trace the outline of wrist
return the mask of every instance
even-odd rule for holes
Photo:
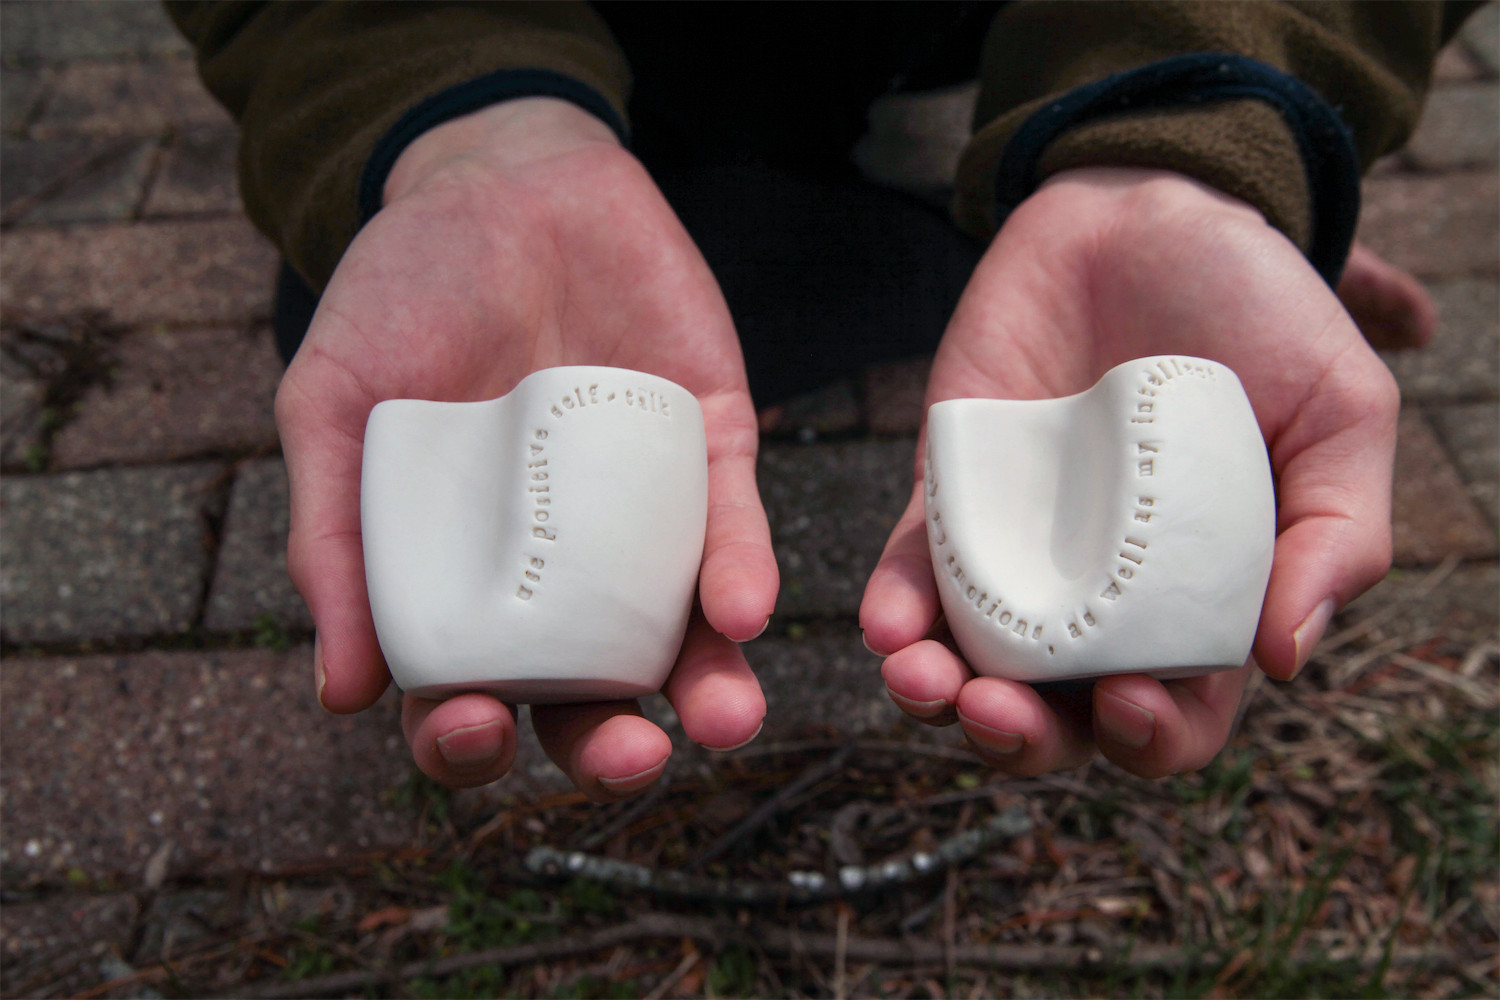
[[[1235,242],[1259,241],[1273,236],[1285,240],[1255,206],[1184,174],[1158,169],[1088,167],[1059,172],[1046,180],[1013,213],[1022,232],[1034,234],[1044,229],[1070,233],[1075,240],[1089,234],[1096,252],[1138,256],[1148,247],[1159,249],[1170,243],[1198,242],[1214,233],[1213,244],[1233,233]]]
[[[608,125],[570,101],[549,97],[524,97],[501,102],[448,121],[422,134],[405,148],[390,169],[384,187],[383,204],[388,204],[412,192],[431,177],[455,167],[471,164],[504,171],[520,168],[546,159],[602,144],[619,148],[619,139]]]

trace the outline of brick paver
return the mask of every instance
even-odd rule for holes
[[[1398,432],[1396,473],[1393,494],[1393,525],[1394,561],[1399,565],[1435,564],[1453,553],[1468,558],[1494,557],[1496,550],[1495,534],[1466,491],[1445,450],[1420,412],[1411,407],[1402,411]]]
[[[828,445],[763,447],[758,472],[761,495],[769,518],[782,581],[777,614],[799,616],[856,615],[865,583],[912,491],[914,444],[909,440],[886,442],[854,442]]]
[[[80,415],[61,430],[53,440],[54,468],[90,467],[115,462],[135,463],[172,460],[229,450],[269,450],[278,446],[272,406],[283,369],[268,327],[249,329],[140,330],[122,339],[114,350],[111,383],[93,386],[80,403]]]
[[[1493,526],[1500,526],[1500,404],[1491,402],[1434,408],[1428,414],[1466,483],[1469,494],[1489,517]]]
[[[1428,282],[1428,288],[1440,311],[1439,328],[1432,342],[1426,349],[1385,353],[1383,357],[1397,379],[1404,400],[1418,400],[1494,398],[1500,382],[1500,283],[1493,277],[1481,279],[1464,278]]]
[[[1470,17],[1460,32],[1460,41],[1468,52],[1478,59],[1490,75],[1500,74],[1500,7],[1493,3],[1487,3]]]
[[[5,528],[0,540],[0,596],[4,603],[3,635],[10,642],[82,641],[185,632],[195,620],[208,564],[205,517],[219,502],[217,487],[224,467],[200,462],[192,465],[117,469],[0,480],[0,500]]]
[[[0,463],[7,467],[25,464],[30,457],[34,462],[39,459],[41,452],[41,410],[47,387],[46,382],[36,377],[13,360],[8,353],[0,353]]]
[[[91,160],[98,157],[111,145],[119,145],[121,141],[85,136],[69,136],[54,139],[36,140],[21,137],[9,138],[5,144],[5,156],[0,159],[0,207],[5,211],[7,220],[17,213],[17,203],[23,201],[33,205],[45,189],[56,186],[62,177],[75,176],[85,168]]]
[[[867,651],[857,627],[847,623],[830,624],[792,630],[797,634],[763,639],[745,647],[746,656],[760,680],[768,702],[764,739],[828,736],[852,737],[884,734],[907,727],[903,715],[888,698],[880,672],[881,658]],[[928,728],[911,723],[913,731]]]
[[[1479,272],[1492,273],[1500,266],[1500,253],[1495,236],[1500,227],[1500,190],[1494,170],[1483,170],[1432,176],[1383,176],[1366,181],[1358,235],[1369,247],[1395,265],[1421,276],[1456,276]]]
[[[17,133],[24,129],[36,108],[46,81],[50,75],[49,71],[38,68],[24,68],[0,67],[0,131],[7,133]]]
[[[308,609],[286,574],[286,549],[289,520],[288,482],[284,463],[279,457],[244,462],[238,468],[230,499],[204,621],[205,628],[215,631],[252,629],[268,614],[281,628],[304,630],[314,627]]]
[[[163,62],[78,62],[59,69],[51,82],[48,96],[31,129],[37,137],[77,133],[150,135],[170,127],[234,126],[229,114],[204,90],[191,59],[175,59]]]
[[[156,139],[127,138],[122,140],[104,140],[97,143],[101,151],[91,155],[80,168],[74,164],[60,164],[64,185],[55,194],[21,216],[18,221],[28,224],[118,221],[133,218],[159,155]]]
[[[0,299],[39,315],[65,315],[88,309],[104,311],[116,323],[232,324],[269,317],[276,252],[241,216],[200,220],[17,229],[8,232],[0,246]]]
[[[1416,168],[1429,171],[1480,166],[1494,166],[1500,158],[1500,91],[1490,82],[1473,82],[1439,87],[1432,92],[1424,109],[1419,125],[1404,151],[1405,158]]]
[[[66,3],[7,3],[0,6],[0,50],[8,60],[23,64],[92,59],[185,57],[191,53],[188,45],[174,29],[161,5],[153,3],[121,3],[110,0],[80,0]]]
[[[238,139],[237,131],[229,128],[202,127],[178,132],[167,147],[156,179],[142,211],[146,217],[218,213],[231,214],[239,212],[240,206],[235,173],[235,161]]]
[[[75,867],[91,878],[138,884],[148,860],[171,843],[167,876],[256,869],[268,872],[300,861],[405,845],[411,836],[417,805],[400,806],[398,791],[412,773],[399,730],[395,695],[359,716],[329,717],[315,701],[307,647],[280,654],[261,649],[10,660],[0,678],[6,826],[3,855],[9,886],[51,881]]]

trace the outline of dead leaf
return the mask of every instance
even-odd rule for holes
[[[411,912],[408,908],[400,906],[390,906],[367,914],[359,921],[358,928],[359,933],[366,933],[384,926],[402,924],[409,919]]]

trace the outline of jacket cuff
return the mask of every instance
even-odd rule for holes
[[[1334,109],[1306,84],[1266,63],[1228,53],[1196,53],[1163,59],[1016,107],[979,130],[961,162],[955,217],[970,231],[991,232],[1053,172],[1085,166],[1131,166],[1167,169],[1186,174],[1257,206],[1270,222],[1294,241],[1330,285],[1336,284],[1351,245],[1359,211],[1359,161],[1352,136]]]
[[[363,181],[375,188],[402,149],[424,128],[497,100],[528,93],[555,93],[604,115],[602,103],[617,122],[622,121],[631,78],[623,56],[602,20],[585,3],[365,3],[277,4],[220,2],[174,8],[178,21],[197,47],[200,73],[212,92],[235,114],[242,128],[239,168],[241,194],[249,216],[312,288],[324,288],[365,216]]]
[[[377,142],[361,173],[358,190],[360,224],[367,222],[382,206],[385,181],[399,156],[411,142],[432,128],[490,105],[517,98],[545,96],[567,100],[598,118],[612,129],[623,145],[629,146],[629,133],[625,121],[608,100],[595,89],[571,77],[546,69],[512,69],[502,70],[452,86],[428,98],[406,112]]]

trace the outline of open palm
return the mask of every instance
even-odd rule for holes
[[[470,402],[500,396],[535,369],[579,364],[625,367],[666,377],[691,391],[703,407],[709,454],[709,517],[697,612],[666,690],[690,738],[712,747],[730,747],[752,738],[764,716],[765,701],[736,644],[761,631],[774,605],[777,577],[765,516],[755,486],[756,424],[738,344],[726,306],[709,269],[642,168],[598,121],[562,101],[513,101],[428,132],[403,155],[386,186],[386,205],[349,246],[277,395],[277,415],[288,463],[293,503],[288,566],[316,621],[319,698],[332,712],[360,711],[378,698],[389,682],[368,609],[360,534],[359,491],[363,431],[372,406],[391,397]],[[637,790],[656,778],[670,752],[670,740],[630,703],[535,707],[532,720],[545,750],[587,794],[603,800]],[[402,724],[417,762],[428,774],[451,785],[491,781],[507,770],[515,751],[514,712],[490,697],[471,693],[441,703],[407,697]]]
[[[1398,395],[1393,381],[1334,295],[1294,246],[1250,207],[1179,175],[1152,171],[1091,169],[1066,172],[1049,181],[1008,219],[972,277],[934,361],[925,402],[967,397],[1052,398],[1083,391],[1114,365],[1142,356],[1177,353],[1204,357],[1230,366],[1243,382],[1267,444],[1277,486],[1278,533],[1272,574],[1254,646],[1254,661],[1273,678],[1288,679],[1304,664],[1335,609],[1381,578],[1390,561],[1389,501]],[[1084,763],[1097,749],[1132,772],[1153,776],[1201,767],[1223,747],[1250,667],[1166,684],[1142,674],[1103,678],[1093,685],[1092,698],[1044,696],[1025,684],[975,675],[951,647],[930,637],[942,612],[928,556],[921,492],[916,490],[868,585],[860,615],[869,646],[888,658],[882,670],[891,695],[908,713],[937,725],[960,721],[975,748],[998,767],[1015,774],[1034,774]]]

